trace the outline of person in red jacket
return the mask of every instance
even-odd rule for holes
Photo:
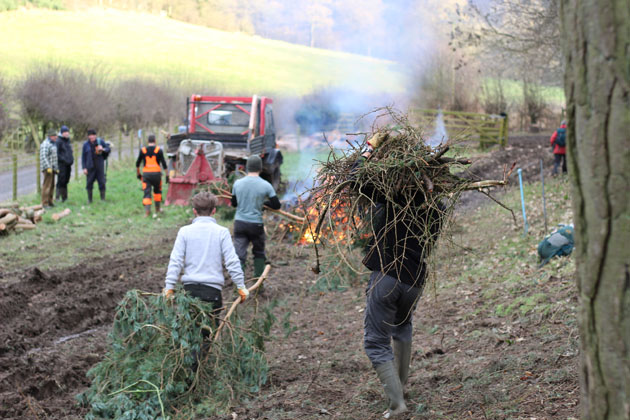
[[[552,172],[553,175],[557,175],[560,164],[562,164],[562,170],[565,175],[567,173],[566,154],[566,127],[567,129],[566,121],[562,121],[560,128],[555,131],[550,138],[550,142],[553,148],[554,158],[554,164]]]

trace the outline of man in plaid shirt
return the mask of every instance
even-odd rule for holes
[[[40,167],[44,175],[44,179],[41,194],[42,205],[46,207],[54,206],[53,202],[54,182],[55,174],[59,173],[57,150],[55,143],[57,140],[57,132],[54,130],[48,130],[47,137],[40,146]]]

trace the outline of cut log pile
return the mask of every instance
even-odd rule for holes
[[[16,203],[10,203],[10,204],[0,206],[0,234],[4,233],[5,234],[11,231],[16,231],[31,230],[36,228],[36,224],[42,220],[42,217],[45,211],[42,205],[36,205],[24,207]]]

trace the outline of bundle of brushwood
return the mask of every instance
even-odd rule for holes
[[[7,204],[0,205],[0,234],[6,234],[11,231],[19,231],[35,229],[36,223],[40,222],[45,211],[41,205],[26,206],[28,207],[21,206],[17,203],[9,203]]]
[[[483,192],[489,187],[506,185],[514,166],[509,171],[505,167],[503,180],[491,180],[473,181],[456,176],[462,167],[473,163],[468,158],[447,156],[453,140],[434,148],[425,143],[421,129],[411,124],[406,116],[386,107],[383,114],[391,123],[388,128],[376,129],[365,136],[366,140],[377,134],[383,139],[379,147],[366,159],[360,156],[366,151],[366,143],[352,144],[348,150],[331,152],[327,162],[322,162],[315,188],[311,189],[309,207],[318,209],[317,221],[313,223],[312,234],[317,243],[338,245],[339,229],[352,226],[353,240],[346,241],[347,245],[360,242],[376,234],[373,230],[374,218],[386,218],[386,225],[381,233],[389,231],[397,224],[403,223],[414,237],[400,238],[402,242],[411,238],[421,243],[432,243],[435,239],[437,230],[428,221],[427,215],[431,214],[430,220],[444,223],[451,213],[460,195],[467,190],[477,190]],[[319,272],[319,255],[316,247],[317,265],[312,271]],[[346,251],[339,249],[342,258]]]
[[[226,413],[237,398],[257,392],[268,379],[268,367],[264,352],[264,345],[275,319],[272,313],[273,306],[251,305],[254,311],[241,317],[234,314],[240,299],[235,300],[227,314],[224,310],[218,317],[213,316],[211,304],[192,297],[179,287],[171,300],[159,294],[130,290],[119,304],[110,335],[111,348],[103,360],[90,370],[87,375],[92,382],[91,387],[77,397],[81,405],[89,410],[85,419],[170,419],[215,418]],[[261,284],[269,271],[268,265],[250,292]]]

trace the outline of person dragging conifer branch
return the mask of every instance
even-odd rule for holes
[[[372,237],[367,247],[363,264],[372,271],[366,291],[366,307],[364,321],[364,348],[383,386],[389,403],[383,418],[393,418],[407,411],[403,390],[409,376],[412,341],[412,315],[421,296],[427,275],[427,259],[441,229],[444,207],[440,204],[426,205],[428,193],[418,191],[413,197],[401,195],[388,199],[371,184],[354,185],[363,197],[374,203],[370,213]],[[387,133],[378,133],[368,140],[367,149],[355,164],[354,171],[372,157],[374,150],[389,137]],[[413,209],[414,219],[409,221],[401,213],[401,208]]]
[[[173,295],[175,286],[180,276],[185,290],[193,296],[212,304],[214,316],[218,315],[222,308],[222,291],[225,281],[223,270],[224,264],[243,301],[247,298],[249,292],[244,283],[244,276],[228,229],[219,225],[213,217],[218,201],[214,195],[208,192],[200,192],[191,199],[195,218],[191,224],[183,227],[179,230],[169,261],[163,293],[165,297],[169,298]]]

